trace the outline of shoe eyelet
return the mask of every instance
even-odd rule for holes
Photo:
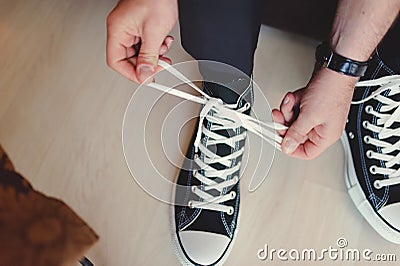
[[[364,143],[369,144],[370,144],[370,136],[366,135],[368,136],[366,136],[363,138],[364,142]]]
[[[369,149],[366,153],[367,158],[371,159],[372,157],[372,151],[370,150]]]
[[[373,184],[376,189],[381,189],[382,187],[382,186],[379,180],[375,180]]]
[[[195,177],[197,173],[197,170],[195,168],[192,172],[192,176]]]
[[[228,210],[227,214],[230,215],[232,215],[234,212],[234,208],[232,207],[231,206]]]
[[[236,174],[233,178],[233,179],[235,182],[236,184],[239,180],[239,178]]]
[[[369,170],[371,174],[376,174],[376,166],[374,165],[370,167]]]
[[[246,102],[244,106],[246,111],[247,110],[250,108],[250,103]]]
[[[193,202],[191,201],[188,202],[188,207],[192,209],[193,209]]]
[[[234,199],[236,196],[236,192],[235,191],[231,191],[230,193],[231,199]]]
[[[365,107],[365,111],[367,114],[371,114],[373,110],[373,107],[370,105],[369,105]]]
[[[366,130],[368,128],[369,122],[367,121],[363,121],[362,124],[362,125]]]
[[[354,137],[355,137],[353,132],[349,132],[348,135],[350,139],[354,139]]]
[[[196,186],[192,186],[191,189],[192,192],[194,192],[198,189],[197,188]]]

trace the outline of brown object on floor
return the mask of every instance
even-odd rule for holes
[[[9,171],[14,171],[14,167],[12,163],[9,159],[7,155],[3,149],[1,145],[0,146],[0,171],[8,170]]]
[[[0,145],[0,266],[19,265],[27,266],[32,265],[38,266],[43,265],[75,265],[83,257],[85,253],[98,239],[96,233],[69,207],[63,201],[48,197],[41,193],[33,189],[30,183],[15,171],[11,162]]]

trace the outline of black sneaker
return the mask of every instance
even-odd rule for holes
[[[201,130],[196,129],[187,152],[185,160],[176,182],[178,186],[174,192],[174,200],[175,204],[172,212],[173,240],[178,258],[183,265],[221,265],[227,258],[232,247],[237,232],[239,217],[240,191],[239,184],[241,164],[247,133],[245,129],[221,117],[211,108],[204,106],[202,110],[199,123]],[[203,82],[203,88],[206,93],[222,104],[221,98],[233,108],[243,113],[249,114],[253,99],[253,93],[252,86],[246,85],[243,93],[239,95],[223,86],[208,82]],[[241,87],[245,81],[238,80],[233,84],[227,85],[227,87],[237,86]]]
[[[400,141],[400,76],[390,76],[397,74],[390,68],[375,54],[364,78],[358,85],[363,88],[356,88],[345,131],[341,138],[346,157],[345,166],[345,178],[348,191],[354,203],[363,216],[378,233],[389,241],[400,244]]]

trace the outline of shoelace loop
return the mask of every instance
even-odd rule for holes
[[[274,130],[287,130],[286,126],[277,123],[260,121],[248,115],[242,113],[238,110],[233,110],[237,108],[237,104],[225,104],[219,99],[213,98],[206,94],[191,81],[176,69],[172,66],[163,61],[159,60],[159,65],[167,71],[191,87],[196,91],[201,94],[202,97],[198,96],[173,88],[168,87],[161,84],[153,83],[146,84],[148,86],[163,92],[197,103],[204,105],[204,108],[211,110],[212,108],[216,111],[224,115],[228,118],[239,124],[247,130],[255,134],[275,147],[279,150],[281,150],[280,145],[283,139]],[[202,115],[204,116],[206,112],[204,111]]]

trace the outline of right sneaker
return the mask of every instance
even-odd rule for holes
[[[358,209],[371,226],[384,238],[394,243],[400,244],[400,76],[391,76],[397,74],[380,59],[378,54],[375,54],[365,76],[362,81],[358,83],[354,93],[353,104],[350,109],[346,128],[341,138],[345,153],[345,180],[349,195]]]

